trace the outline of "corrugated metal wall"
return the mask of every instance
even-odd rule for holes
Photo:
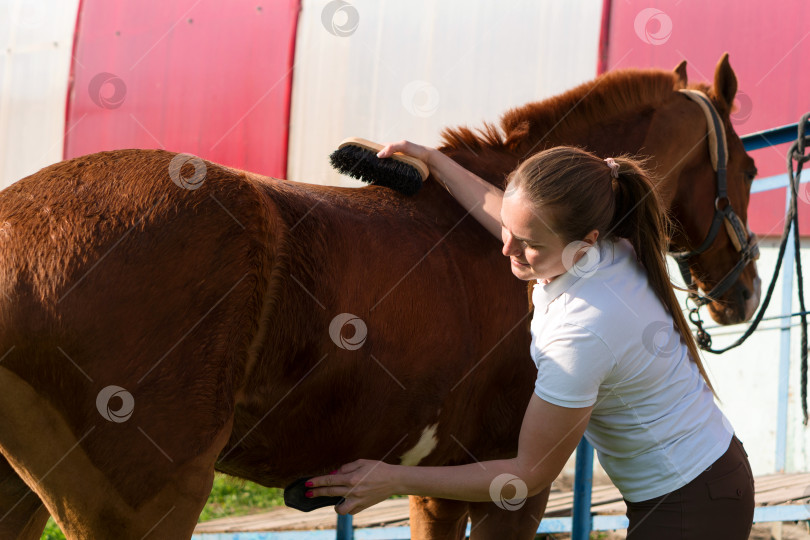
[[[329,169],[328,156],[346,136],[359,136],[380,142],[405,139],[436,146],[442,127],[460,125],[480,126],[483,120],[496,121],[507,109],[557,94],[596,76],[602,0],[549,1],[541,2],[522,1],[506,5],[501,1],[427,0],[358,0],[349,4],[340,0],[304,0],[299,20],[293,88],[288,175],[293,180],[322,184],[359,185]]]
[[[75,82],[69,95],[68,121],[71,128],[65,140],[65,158],[103,150],[123,148],[160,148],[191,153],[222,164],[279,177],[285,177],[289,114],[289,100],[298,0],[231,0],[227,4],[219,0],[128,0],[124,1],[84,0],[77,30],[77,42],[74,66]]]
[[[731,117],[738,133],[745,134],[795,122],[810,109],[810,72],[807,68],[807,55],[810,45],[807,23],[810,19],[810,4],[801,0],[785,0],[777,4],[752,2],[745,5],[745,9],[730,3],[708,4],[696,1],[668,0],[624,0],[612,2],[607,66],[611,69],[628,66],[673,68],[683,60],[687,60],[690,80],[712,82],[715,66],[723,52],[729,52],[729,58],[738,80],[737,110]],[[784,213],[785,189],[754,196],[751,203],[750,225],[757,234],[781,234]],[[752,152],[761,177],[786,173],[785,160],[786,145]],[[801,227],[806,233],[810,228],[810,205],[803,202],[800,211]]]
[[[73,37],[79,0],[0,0],[0,189],[21,178],[62,159],[63,136],[65,128],[65,111]]]

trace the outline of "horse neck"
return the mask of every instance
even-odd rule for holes
[[[638,154],[643,148],[656,109],[649,107],[628,115],[617,115],[593,124],[582,124],[566,129],[553,126],[533,126],[525,136],[500,143],[479,141],[475,147],[442,147],[441,151],[469,170],[496,186],[503,187],[505,177],[523,161],[532,155],[546,149],[562,145],[578,146],[586,149],[600,156],[616,156],[624,154]]]

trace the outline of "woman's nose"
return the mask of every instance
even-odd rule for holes
[[[517,244],[512,237],[508,237],[504,242],[504,247],[503,245],[502,253],[506,256],[518,255],[519,251]]]

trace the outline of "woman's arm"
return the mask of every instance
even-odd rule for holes
[[[388,158],[395,152],[400,152],[424,161],[428,166],[433,177],[437,179],[466,210],[490,232],[497,238],[501,240],[501,221],[500,216],[503,191],[485,181],[437,150],[406,141],[387,144],[377,155],[381,158]]]
[[[518,499],[536,494],[548,487],[557,476],[580,440],[589,420],[592,407],[574,409],[555,406],[533,394],[525,415],[521,430],[517,457],[512,459],[488,461],[459,466],[429,467],[390,465],[379,461],[359,460],[343,466],[334,474],[313,478],[311,496],[334,495],[345,497],[345,501],[335,508],[340,513],[356,513],[395,494],[417,495],[471,501],[498,501],[511,498],[514,505],[519,503]]]

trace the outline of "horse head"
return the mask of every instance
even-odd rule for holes
[[[657,69],[628,69],[612,71],[557,96],[510,110],[502,116],[499,127],[488,123],[476,132],[466,127],[444,130],[442,150],[459,163],[495,185],[502,187],[507,174],[523,160],[541,150],[558,145],[578,145],[604,157],[629,154],[645,158],[674,224],[669,246],[672,253],[680,253],[681,266],[688,283],[710,295],[709,310],[713,319],[723,325],[749,320],[759,303],[760,283],[756,268],[756,237],[747,229],[747,212],[751,183],[756,173],[753,159],[745,152],[741,140],[732,128],[729,117],[738,83],[725,54],[718,63],[713,84],[687,84],[685,61],[673,71]],[[713,163],[711,143],[716,140],[726,144],[725,197],[718,193],[718,174]],[[719,130],[713,137],[709,136],[710,120],[698,101],[703,94],[716,112]]]
[[[747,212],[752,182],[757,172],[754,161],[747,153],[729,118],[737,88],[737,80],[728,60],[728,54],[724,54],[716,66],[713,85],[687,83],[685,60],[674,71],[681,102],[673,105],[668,114],[679,114],[681,121],[678,127],[667,129],[652,124],[650,140],[662,145],[661,134],[676,134],[684,144],[678,145],[683,151],[674,166],[675,181],[671,204],[672,215],[678,226],[671,238],[670,249],[678,263],[685,281],[696,293],[699,289],[704,296],[692,295],[698,305],[707,304],[712,319],[721,324],[732,324],[751,319],[759,303],[761,286],[755,262],[758,257],[757,238],[747,227]],[[675,123],[662,115],[661,119],[671,126]],[[727,157],[723,159],[724,146]]]

